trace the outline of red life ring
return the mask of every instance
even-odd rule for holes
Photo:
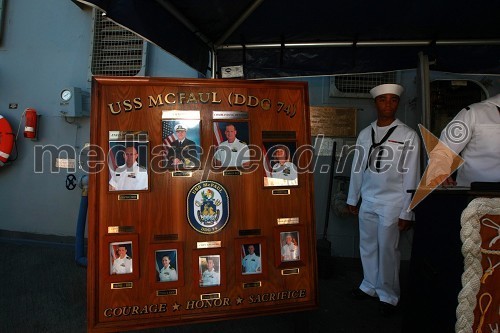
[[[10,125],[8,121],[4,117],[0,115],[0,166],[3,166],[7,161],[9,157],[13,147],[14,141],[14,134]]]

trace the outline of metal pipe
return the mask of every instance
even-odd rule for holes
[[[217,66],[217,56],[215,48],[210,51],[211,59],[211,78],[214,79],[216,78]]]
[[[364,41],[350,42],[346,41],[330,42],[293,43],[286,43],[282,44],[280,43],[248,44],[243,45],[241,44],[229,44],[216,46],[216,48],[222,50],[237,50],[245,48],[248,49],[266,49],[286,47],[287,48],[303,48],[326,47],[350,47],[354,46],[361,47],[386,46],[425,46],[430,45],[434,42],[431,40],[385,40],[387,41],[380,40],[376,41]],[[483,39],[481,40],[443,40],[435,41],[435,45],[465,46],[468,45],[500,45],[500,40],[496,39]]]
[[[87,216],[88,202],[88,177],[85,175],[81,177],[82,193],[78,217],[76,234],[75,241],[75,259],[76,263],[80,266],[87,267],[88,260],[85,254],[84,245],[84,235],[86,223]]]
[[[459,40],[448,40],[436,41],[437,46],[438,45],[500,45],[500,40],[494,39],[486,39],[482,40],[467,40],[463,41]]]

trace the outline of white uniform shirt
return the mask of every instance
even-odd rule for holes
[[[406,191],[416,189],[419,177],[419,139],[416,132],[397,119],[387,128],[387,132],[391,127],[397,125],[396,129],[382,145],[389,150],[392,157],[385,156],[381,162],[382,171],[378,172],[372,167],[366,168],[367,164],[369,151],[372,144],[371,134],[372,128],[376,130],[376,121],[361,131],[356,142],[356,148],[352,166],[347,204],[356,206],[360,198],[372,202],[401,208],[400,219],[413,220],[413,213],[407,211],[411,201],[411,194]],[[376,138],[376,142],[380,141],[384,133]],[[372,156],[371,160],[372,166],[377,157]]]
[[[111,178],[109,184],[117,190],[147,190],[148,186],[148,179],[147,170],[139,166],[136,161],[131,168],[127,168],[126,164],[118,167],[115,171],[111,171]]]
[[[290,185],[293,183],[297,184],[297,171],[295,165],[291,162],[287,161],[282,165],[279,163],[274,164],[273,167],[271,175],[272,178],[287,180],[287,181],[291,182]]]
[[[500,113],[497,107],[500,106],[500,94],[481,102],[473,104],[459,112],[441,133],[440,140],[464,159],[464,164],[458,169],[457,180],[457,186],[470,186],[471,182],[477,181],[492,182],[500,182]],[[443,146],[438,144],[430,154],[427,182],[442,174],[449,175],[453,157]]]
[[[220,162],[222,166],[227,167],[236,166],[240,166],[244,163],[249,161],[250,156],[248,146],[247,144],[237,139],[236,138],[234,142],[230,143],[227,140],[222,142],[218,147],[214,157]],[[230,153],[230,157],[228,156]]]
[[[284,261],[298,260],[300,257],[299,247],[294,244],[295,243],[292,243],[288,244],[284,244],[281,250],[281,254],[282,256]]]
[[[178,280],[178,276],[176,270],[169,265],[167,268],[163,267],[162,268],[160,271],[159,276],[161,282],[172,281],[176,281]]]
[[[123,258],[118,258],[113,261],[112,269],[112,273],[115,274],[121,274],[132,273],[132,260],[130,257],[126,256],[122,259]]]
[[[261,271],[261,258],[254,253],[253,254],[249,254],[245,256],[242,260],[242,265],[244,268],[244,272],[247,273],[256,273]]]
[[[216,273],[215,269],[211,271],[207,270],[205,270],[202,275],[202,286],[208,286],[219,285],[220,283],[220,275],[217,271]]]

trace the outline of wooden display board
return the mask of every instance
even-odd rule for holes
[[[92,96],[89,195],[88,331],[107,332],[174,325],[313,309],[318,306],[313,189],[313,152],[311,148],[307,83],[301,82],[103,77],[93,77]],[[241,141],[228,144],[234,136]],[[178,146],[183,137],[189,140]]]

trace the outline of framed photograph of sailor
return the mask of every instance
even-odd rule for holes
[[[164,165],[167,169],[184,170],[199,169],[201,165],[202,150],[201,146],[200,119],[162,119],[162,142],[165,156]]]
[[[275,231],[274,238],[276,243],[275,256],[275,262],[277,267],[287,267],[300,265],[304,265],[303,259],[305,257],[305,248],[302,243],[301,237],[304,233],[303,226],[297,225],[289,225],[285,226],[279,226],[275,227]]]
[[[109,273],[108,280],[112,282],[127,280],[127,281],[139,279],[139,259],[138,234],[121,234],[119,235],[106,235],[104,238],[103,260],[104,259],[105,266]]]
[[[109,140],[108,163],[109,174],[108,187],[109,191],[145,191],[149,190],[148,162],[148,155],[149,145],[148,132],[144,131],[109,131]]]
[[[242,238],[236,238],[234,243],[235,245],[235,261],[236,259],[235,267],[237,267],[236,272],[237,281],[247,282],[256,280],[257,279],[266,279],[268,270],[266,256],[267,246],[265,237],[246,237]]]
[[[291,186],[298,186],[298,172],[297,163],[295,160],[296,142],[264,142],[262,146],[264,177],[264,187]]]
[[[149,245],[149,250],[150,258],[149,258],[151,282],[156,288],[175,288],[184,285],[184,270],[183,247],[181,242],[170,242]]]
[[[206,293],[222,291],[226,289],[226,273],[225,269],[226,265],[226,257],[224,248],[211,248],[207,249],[201,249],[193,251],[193,270],[195,281],[199,281],[196,285],[199,292]]]
[[[226,168],[230,167],[239,168],[244,168],[250,166],[250,158],[251,154],[249,146],[249,124],[245,121],[214,121],[213,124],[214,139],[213,143],[215,148],[212,164],[213,168]]]

